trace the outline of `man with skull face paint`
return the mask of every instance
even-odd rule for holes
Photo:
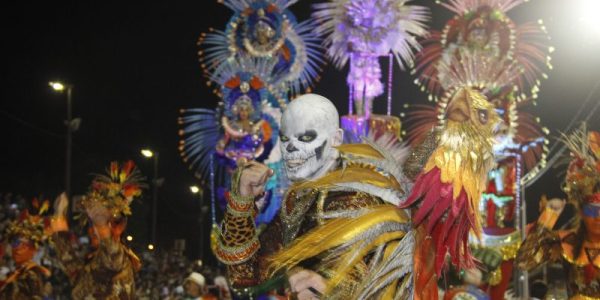
[[[334,148],[342,143],[343,131],[339,127],[339,118],[336,108],[326,98],[315,95],[308,95],[299,102],[292,102],[283,114],[281,134],[280,139],[283,158],[285,162],[286,174],[291,181],[312,180],[322,176],[336,165],[339,154]]]
[[[256,213],[255,200],[263,194],[265,183],[273,172],[262,164],[242,160],[232,178],[231,190],[227,195],[228,204],[214,252],[219,260],[227,265],[229,278],[239,294],[255,294],[276,287],[275,281],[286,277],[290,292],[299,299],[314,299],[320,297],[347,299],[348,296],[363,292],[373,297],[380,294],[368,294],[364,281],[370,276],[368,267],[390,258],[392,249],[396,249],[397,255],[409,253],[398,248],[386,248],[388,243],[401,244],[408,230],[408,215],[395,206],[404,198],[410,184],[398,162],[406,157],[407,151],[390,138],[383,142],[365,140],[365,144],[341,145],[344,133],[339,127],[339,117],[335,106],[327,99],[318,95],[306,94],[291,102],[283,113],[280,140],[280,145],[287,175],[293,184],[288,190],[278,217],[262,233],[256,230],[254,220]],[[370,247],[379,249],[381,256],[368,260],[365,254]],[[388,290],[380,289],[389,292],[410,281],[407,275],[404,281]],[[404,267],[410,267],[413,262],[408,262]],[[348,251],[349,247],[358,252]]]

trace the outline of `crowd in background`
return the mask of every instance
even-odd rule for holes
[[[138,299],[159,299],[163,300],[188,299],[232,299],[225,277],[215,268],[203,265],[202,261],[193,261],[187,258],[180,249],[173,248],[169,251],[153,251],[147,250],[137,253],[142,262],[142,267],[136,275],[136,295]],[[4,193],[0,195],[0,245],[0,281],[5,280],[7,276],[15,267],[11,257],[10,243],[5,240],[4,233],[11,222],[17,219],[23,208],[27,206],[27,199],[18,195]],[[34,260],[39,264],[49,269],[52,274],[44,285],[45,299],[70,299],[71,288],[68,279],[61,269],[53,248],[49,243],[45,243],[39,250]],[[76,240],[78,254],[84,257],[89,250],[89,240],[86,235],[72,237]]]

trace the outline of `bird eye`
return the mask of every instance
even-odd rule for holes
[[[280,141],[283,142],[288,142],[289,140],[289,138],[288,137],[284,135],[280,135]]]
[[[310,135],[303,135],[299,137],[299,140],[302,142],[310,142],[314,140],[316,136]]]
[[[478,115],[480,123],[482,124],[486,124],[488,121],[488,111],[483,109],[479,109],[478,111]]]

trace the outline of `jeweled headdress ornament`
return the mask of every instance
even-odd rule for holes
[[[561,138],[571,152],[570,160],[566,176],[564,189],[569,196],[569,200],[576,201],[580,204],[587,203],[593,203],[600,206],[600,132],[592,131],[588,131],[584,123],[580,128],[568,135],[563,134]]]
[[[93,180],[88,193],[82,201],[82,206],[87,207],[94,202],[99,202],[111,211],[113,215],[131,215],[130,205],[134,198],[140,196],[143,188],[147,187],[142,182],[144,179],[132,160],[121,164],[113,160],[107,170],[106,174],[97,174]]]
[[[49,201],[45,200],[41,203],[37,198],[33,198],[31,205],[31,208],[23,211],[16,220],[12,221],[7,228],[6,237],[10,240],[20,237],[27,239],[32,242],[37,247],[44,241],[47,239],[46,228],[48,227],[44,214],[48,211],[49,205]]]

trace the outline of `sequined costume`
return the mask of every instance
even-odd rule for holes
[[[46,240],[48,236],[45,224],[45,218],[43,215],[47,210],[50,202],[46,201],[41,202],[34,198],[29,209],[24,210],[19,216],[18,219],[10,223],[4,235],[10,243],[12,251],[12,258],[15,264],[16,269],[9,273],[3,281],[0,281],[0,299],[22,300],[29,299],[42,299],[44,295],[43,290],[45,281],[51,274],[49,270],[32,261],[39,248]]]
[[[381,161],[385,152],[374,143],[338,146],[341,155],[338,167],[318,179],[294,184],[288,190],[279,215],[276,220],[257,236],[253,219],[255,214],[254,201],[250,198],[243,206],[235,188],[229,195],[229,204],[222,226],[216,252],[218,259],[227,265],[229,278],[238,292],[254,292],[258,284],[269,285],[284,271],[290,271],[297,267],[313,270],[328,280],[327,298],[345,299],[410,293],[411,276],[408,270],[394,273],[393,283],[381,289],[370,285],[385,261],[400,257],[404,259],[404,267],[410,269],[412,262],[412,243],[406,243],[400,248],[400,241],[411,241],[409,215],[395,207],[401,200],[410,183],[403,175],[387,173],[378,170],[366,162],[375,157]],[[377,249],[375,257],[366,255],[373,249]],[[405,152],[401,151],[400,156],[406,156]]]
[[[125,230],[127,222],[126,216],[131,214],[129,206],[134,197],[141,195],[141,190],[144,186],[142,177],[131,160],[121,165],[116,162],[111,163],[106,175],[98,175],[94,178],[89,191],[83,199],[81,204],[88,215],[78,216],[88,227],[88,233],[92,250],[83,257],[78,253],[75,242],[72,238],[64,212],[57,212],[51,221],[52,233],[52,238],[58,259],[64,272],[68,277],[72,287],[71,295],[73,299],[107,299],[122,300],[135,298],[135,281],[134,274],[140,269],[141,265],[139,258],[126,246],[120,240],[121,233]],[[60,206],[60,197],[55,205]]]
[[[74,299],[95,299],[135,299],[134,273],[140,266],[140,261],[131,250],[121,243],[110,238],[102,239],[97,249],[85,257],[79,257],[71,240],[68,232],[56,232],[52,237],[55,247],[57,253],[57,257],[73,288],[71,294]]]
[[[564,136],[564,140],[572,154],[572,159],[567,171],[565,189],[569,202],[575,206],[578,210],[575,221],[576,227],[568,230],[552,230],[559,216],[558,212],[547,205],[520,248],[516,260],[518,267],[525,270],[530,270],[542,264],[549,262],[562,262],[564,268],[567,273],[567,286],[570,299],[600,299],[600,242],[598,229],[600,200],[600,138],[599,132],[589,132],[583,127],[569,136]]]
[[[50,276],[50,272],[49,270],[30,261],[20,266],[14,271],[9,274],[5,280],[0,282],[0,299],[5,300],[39,300],[43,299],[43,294],[44,280]]]

